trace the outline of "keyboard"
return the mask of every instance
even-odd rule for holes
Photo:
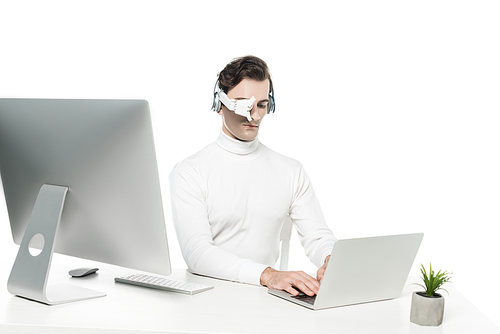
[[[295,296],[290,296],[295,299],[300,300],[309,304],[314,305],[315,299],[316,299],[316,295],[310,296],[305,294],[301,292],[299,295]]]
[[[116,277],[114,282],[129,284],[144,287],[156,289],[164,290],[172,292],[182,293],[192,295],[215,288],[211,286],[199,284],[180,281],[163,278],[144,274],[136,274],[123,277]]]

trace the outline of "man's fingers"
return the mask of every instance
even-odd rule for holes
[[[299,272],[301,276],[302,280],[303,283],[311,290],[315,293],[317,292],[320,286],[319,282],[316,279],[309,275],[303,272]]]
[[[302,282],[297,282],[295,283],[288,283],[283,286],[282,285],[282,289],[295,296],[299,294],[300,291],[312,297],[315,293],[306,285]]]
[[[325,272],[325,268],[323,267],[319,269],[317,273],[317,279],[320,284],[323,277]]]
[[[314,291],[308,286],[302,282],[300,282],[297,287],[299,290],[308,295],[311,296],[315,295],[317,291],[316,292]]]
[[[311,296],[317,293],[319,286],[319,282],[315,279],[309,275],[303,272],[291,272],[291,278],[290,283],[294,288],[298,289],[304,293]]]
[[[301,271],[293,271],[289,272],[277,271],[271,268],[267,268],[261,276],[261,283],[269,288],[284,290],[293,295],[297,295],[299,290],[306,294],[311,296],[317,293],[319,286],[319,282],[313,277]]]
[[[295,296],[299,294],[299,291],[298,291],[291,286],[293,285],[289,285],[282,289],[283,290],[284,290],[291,294],[291,295]]]
[[[326,257],[324,263],[321,267],[317,272],[317,279],[320,284],[322,280],[323,279],[326,268],[329,262],[330,256],[330,255]]]

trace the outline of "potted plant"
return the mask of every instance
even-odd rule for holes
[[[435,291],[442,290],[447,291],[441,287],[445,282],[450,282],[451,274],[446,271],[439,271],[435,273],[430,265],[429,274],[422,264],[421,266],[421,272],[424,285],[416,283],[425,289],[425,291],[418,292],[414,292],[412,296],[410,320],[413,323],[424,326],[440,326],[443,320],[444,310],[444,297]]]

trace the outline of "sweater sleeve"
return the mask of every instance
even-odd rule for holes
[[[322,266],[327,256],[331,254],[336,239],[327,224],[309,178],[302,166],[301,167],[298,176],[295,181],[294,188],[294,194],[292,204],[290,211],[290,216],[298,232],[300,242],[304,248],[306,254],[313,264],[318,267]]]
[[[176,166],[170,175],[170,181],[171,203],[173,220],[182,254],[191,272],[203,275],[249,284],[260,285],[260,277],[262,273],[268,266],[239,257],[216,246],[213,241],[202,184],[201,178],[194,167],[186,163],[181,163]]]

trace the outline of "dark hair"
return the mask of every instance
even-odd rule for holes
[[[218,77],[219,83],[219,87],[226,93],[240,83],[245,78],[261,81],[268,79],[270,84],[269,92],[273,92],[273,86],[269,70],[266,63],[260,58],[253,56],[245,56],[243,57],[235,58],[219,73]]]

